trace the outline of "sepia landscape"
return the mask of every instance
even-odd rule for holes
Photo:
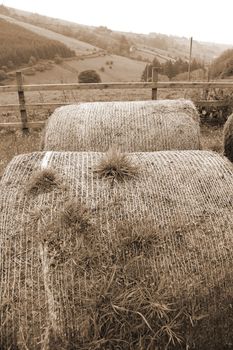
[[[0,350],[218,350],[233,350],[233,97],[233,45],[157,32],[144,33],[112,29],[105,25],[92,26],[19,9],[2,4],[0,8]]]

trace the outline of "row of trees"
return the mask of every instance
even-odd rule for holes
[[[158,68],[159,73],[168,76],[169,79],[171,79],[180,73],[187,72],[188,70],[188,65],[189,65],[187,61],[180,58],[174,61],[170,60],[169,60],[164,63],[160,63],[157,58],[154,58],[153,62],[151,64],[147,65],[146,66],[142,74],[142,80],[145,81],[152,78],[152,69],[154,68]],[[191,63],[191,71],[201,68],[203,69],[204,67],[203,63],[198,61],[194,58]]]
[[[0,32],[0,67],[4,66],[10,69],[21,65],[29,62],[31,56],[33,56],[37,59],[53,59],[57,55],[64,57],[70,57],[75,55],[75,52],[67,47],[63,44],[57,41],[47,39],[31,32],[19,26],[1,19],[0,22],[1,29]]]
[[[81,41],[86,42],[92,45],[113,53],[123,55],[127,55],[131,46],[131,42],[127,39],[125,35],[118,34],[113,32],[109,29],[105,27],[98,27],[94,30],[90,30],[86,28],[80,28],[70,27],[63,25],[52,26],[47,25],[46,27],[66,36],[72,37]]]

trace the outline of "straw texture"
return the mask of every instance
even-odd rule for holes
[[[91,151],[106,152],[111,146],[115,146],[126,152],[136,152],[168,150],[179,150],[200,149],[200,139],[199,118],[195,107],[191,101],[185,100],[160,100],[162,101],[122,102],[105,102],[85,103],[67,106],[56,109],[49,119],[45,131],[42,142],[44,146],[44,150],[65,151]]]
[[[98,170],[103,158],[103,153],[43,152],[17,156],[9,164],[0,183],[0,344],[0,349],[91,349],[158,350],[171,349],[231,349],[233,342],[233,252],[233,167],[228,160],[212,152],[198,151],[168,151],[151,153],[137,153],[126,155],[137,171],[134,176],[115,182],[107,177],[100,177]],[[124,157],[124,169],[128,165]]]

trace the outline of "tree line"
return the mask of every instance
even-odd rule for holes
[[[142,81],[152,80],[152,72],[153,68],[158,68],[159,73],[167,76],[170,80],[178,74],[183,73],[188,71],[188,65],[189,67],[188,61],[184,60],[180,58],[174,61],[172,60],[168,60],[164,63],[160,63],[158,59],[155,57],[151,64],[146,65],[141,77]],[[191,71],[198,69],[203,69],[205,65],[201,62],[194,58],[191,63]]]
[[[57,55],[64,57],[70,57],[75,55],[75,52],[67,47],[63,44],[57,41],[48,39],[36,34],[29,31],[15,24],[7,22],[7,21],[0,19],[0,68],[4,66],[10,69],[25,64],[29,62],[31,56],[33,56],[37,59],[53,59]]]

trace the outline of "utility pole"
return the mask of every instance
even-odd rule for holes
[[[188,81],[190,81],[191,64],[192,56],[192,45],[193,39],[191,36],[190,41],[190,46],[189,59],[188,74]]]

